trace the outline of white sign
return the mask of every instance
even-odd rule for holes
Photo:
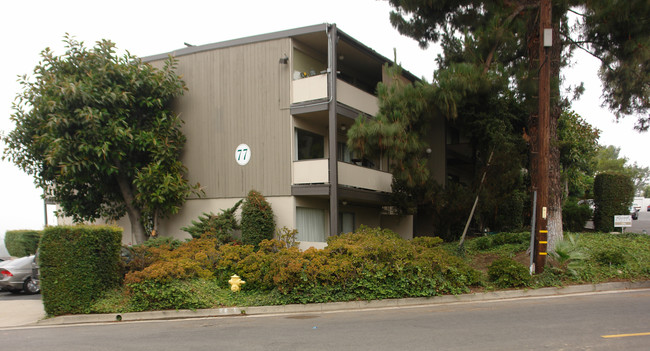
[[[239,145],[238,145],[235,151],[235,158],[236,162],[240,165],[245,165],[250,161],[251,153],[250,147],[246,144],[241,144]]]
[[[630,215],[615,215],[614,218],[614,227],[632,227],[632,216]]]

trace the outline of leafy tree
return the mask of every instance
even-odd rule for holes
[[[500,1],[471,0],[389,0],[394,9],[390,21],[399,32],[415,39],[425,48],[430,42],[442,44],[444,55],[437,58],[440,68],[453,74],[458,67],[469,64],[476,70],[480,68],[484,75],[499,75],[510,83],[509,87],[522,102],[529,117],[529,133],[532,150],[532,161],[529,167],[532,181],[536,179],[537,170],[535,158],[537,119],[537,84],[535,80],[541,64],[549,64],[551,69],[550,152],[549,217],[549,247],[562,238],[561,201],[562,195],[560,157],[557,140],[558,119],[567,102],[559,96],[560,68],[564,66],[571,50],[580,47],[601,58],[604,62],[600,77],[612,85],[605,88],[606,102],[621,115],[648,112],[647,64],[650,54],[647,43],[648,35],[639,18],[648,18],[650,10],[645,0],[625,1],[577,1],[561,0],[552,2],[552,17],[553,41],[548,62],[539,62],[539,2],[530,0]],[[584,9],[582,19],[576,28],[570,28],[567,13],[576,9]],[[647,124],[647,117],[640,117],[639,125]],[[499,97],[503,89],[494,89],[494,96]],[[465,99],[470,95],[452,95],[451,97]],[[472,84],[461,77],[458,84]],[[454,99],[454,105],[460,105],[461,101]],[[625,72],[620,77],[616,72]]]
[[[631,165],[627,165],[628,158],[620,157],[620,148],[610,145],[605,147],[600,148],[596,156],[596,171],[600,173],[605,172],[615,172],[628,175],[632,179],[636,194],[642,194],[650,179],[650,167],[645,167],[639,166],[636,162]]]
[[[571,111],[564,111],[560,117],[558,125],[558,140],[560,152],[560,161],[562,168],[562,175],[565,182],[565,194],[581,196],[589,189],[593,186],[593,177],[596,166],[596,157],[600,147],[598,143],[600,131],[594,128],[575,112]]]
[[[645,187],[643,191],[643,196],[646,198],[650,198],[650,185],[649,185],[645,186]]]
[[[180,77],[174,73],[175,61],[169,58],[161,69],[156,69],[128,53],[118,57],[113,43],[105,40],[96,43],[95,48],[87,49],[83,44],[66,35],[65,40],[67,50],[63,56],[56,56],[48,47],[41,53],[42,61],[35,67],[33,80],[25,76],[21,77],[22,92],[18,94],[11,119],[16,125],[7,137],[4,157],[9,159],[35,178],[35,183],[61,206],[63,214],[72,217],[74,221],[92,221],[98,218],[118,219],[128,213],[136,243],[147,240],[145,229],[156,230],[158,219],[176,213],[189,195],[198,191],[198,185],[192,187],[184,176],[185,168],[178,158],[186,139],[181,131],[182,120],[171,111],[171,101],[182,94],[186,88]]]
[[[607,172],[609,171],[614,172],[624,173],[625,167],[627,160],[626,158],[620,158],[620,148],[612,145],[608,145],[610,146],[600,147],[596,156],[596,172]]]

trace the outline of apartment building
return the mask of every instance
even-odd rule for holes
[[[360,225],[388,227],[406,238],[412,238],[414,230],[414,216],[397,216],[389,207],[392,177],[388,158],[364,159],[352,153],[346,146],[347,131],[355,119],[373,116],[378,112],[378,101],[375,92],[377,83],[388,81],[384,65],[390,61],[337,28],[333,23],[311,26],[206,45],[186,47],[172,52],[143,58],[147,62],[160,66],[170,53],[178,60],[177,73],[183,76],[189,90],[175,104],[174,108],[185,122],[183,128],[187,141],[182,157],[191,183],[200,183],[205,192],[205,197],[189,199],[179,214],[161,224],[160,233],[181,238],[187,236],[181,229],[204,212],[218,212],[231,206],[253,189],[260,191],[272,205],[278,227],[296,228],[302,247],[323,247],[328,236],[352,231]],[[430,135],[430,166],[433,176],[443,185],[449,175],[447,171],[447,145],[449,141],[445,120],[434,122]],[[404,70],[404,80],[415,81],[416,77]],[[126,243],[131,242],[128,224],[124,226]]]

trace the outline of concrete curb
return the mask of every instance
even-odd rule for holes
[[[554,287],[535,289],[511,290],[455,295],[447,295],[432,297],[340,302],[305,304],[296,304],[272,306],[258,306],[192,310],[175,310],[125,313],[121,314],[97,314],[60,316],[41,320],[34,324],[40,326],[114,322],[127,321],[143,321],[217,317],[251,315],[302,313],[316,313],[340,311],[348,311],[433,305],[463,302],[490,301],[496,301],[505,299],[567,295],[584,293],[650,288],[650,280],[641,282],[614,282],[585,285],[574,285],[558,288]]]

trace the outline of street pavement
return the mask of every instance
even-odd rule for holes
[[[357,311],[383,309],[408,308],[408,307],[482,301],[494,301],[508,299],[579,294],[595,292],[650,288],[650,281],[643,282],[618,282],[569,286],[558,288],[552,287],[548,288],[512,290],[456,295],[439,296],[430,298],[416,298],[392,299],[369,301],[359,301],[271,306],[241,307],[195,310],[177,310],[142,312],[118,314],[99,314],[62,316],[46,318],[40,295],[15,295],[7,293],[0,293],[0,329],[40,325],[65,325],[91,323],[107,323],[135,321],[204,318],[244,315],[264,315],[288,313],[313,313],[339,311]]]

